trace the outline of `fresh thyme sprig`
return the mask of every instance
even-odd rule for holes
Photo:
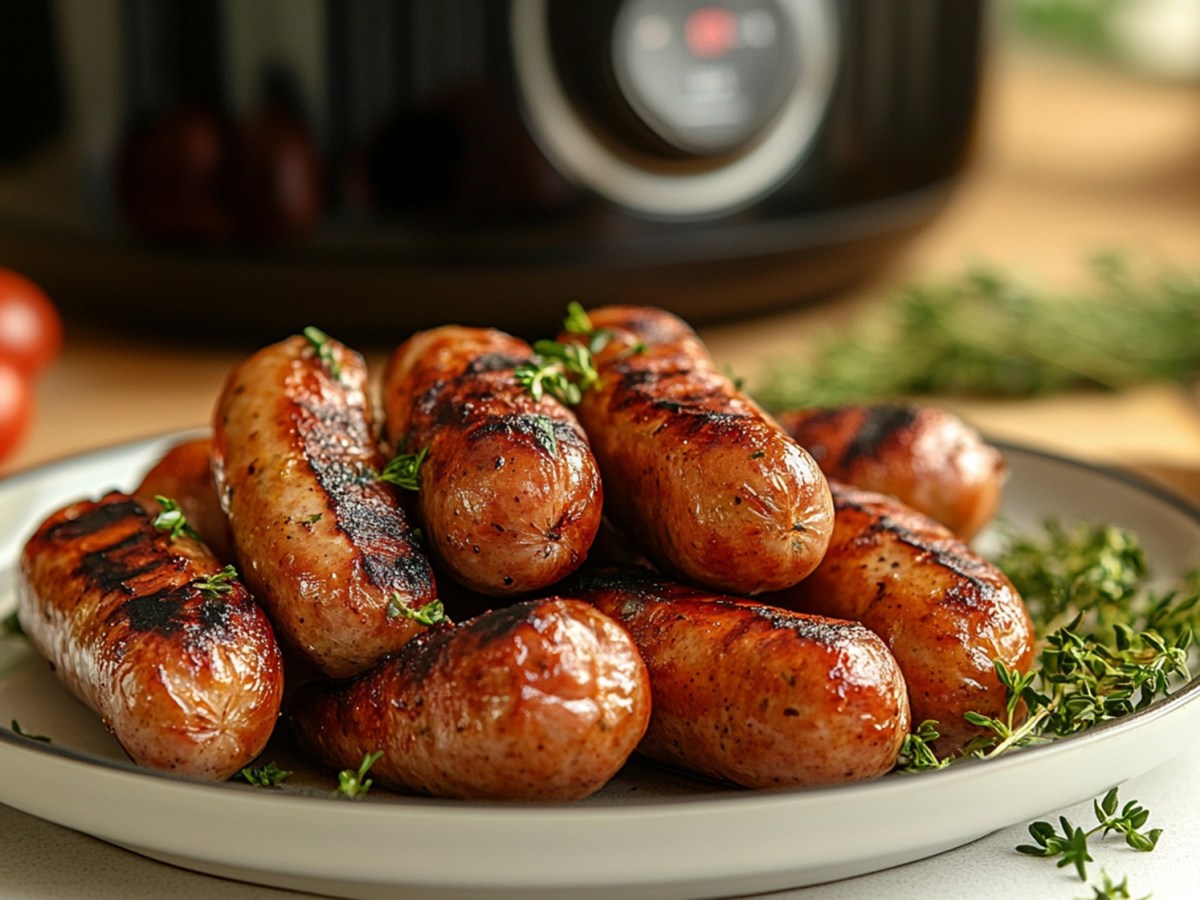
[[[226,565],[218,572],[193,582],[193,587],[202,593],[214,598],[222,596],[231,592],[239,574],[233,565]]]
[[[386,607],[386,618],[405,618],[414,620],[427,626],[431,626],[451,622],[449,618],[445,613],[443,602],[436,598],[423,606],[414,609],[399,592],[393,592]]]
[[[913,772],[943,768],[950,764],[951,758],[939,758],[931,746],[940,736],[936,721],[927,719],[922,721],[910,734],[906,734],[896,766],[902,771]]]
[[[395,456],[378,476],[378,480],[386,482],[409,491],[420,492],[420,470],[428,455],[429,447],[425,446],[415,454],[402,453]]]
[[[198,533],[189,525],[181,508],[175,500],[161,495],[155,495],[155,500],[162,509],[154,518],[152,524],[155,529],[169,533],[171,540],[175,540],[182,536],[200,540]]]
[[[527,389],[535,400],[540,400],[547,394],[565,405],[573,406],[581,401],[583,392],[594,386],[599,379],[592,351],[588,346],[575,343],[564,343],[548,340],[539,340],[533,344],[534,353],[530,360],[517,367],[514,376],[518,384]]]
[[[309,343],[317,357],[327,368],[331,376],[336,380],[341,379],[341,368],[334,354],[330,336],[314,326],[308,326],[303,329],[302,334]]]
[[[1087,885],[1093,892],[1090,897],[1078,898],[1078,900],[1133,900],[1128,884],[1128,876],[1124,877],[1119,883],[1113,881],[1106,871],[1101,870],[1101,883],[1097,885]],[[1151,894],[1143,895],[1139,900],[1150,900]]]
[[[1132,800],[1118,811],[1118,788],[1114,787],[1100,800],[1094,801],[1093,808],[1098,824],[1089,830],[1073,824],[1064,816],[1060,817],[1061,834],[1050,822],[1036,821],[1027,828],[1035,843],[1016,846],[1016,850],[1024,854],[1046,858],[1060,857],[1057,864],[1060,868],[1073,865],[1081,881],[1087,881],[1086,864],[1094,861],[1088,850],[1088,839],[1099,832],[1103,838],[1111,832],[1122,834],[1127,845],[1138,851],[1149,852],[1157,846],[1162,830],[1157,828],[1143,833],[1142,829],[1148,821],[1150,812]]]
[[[17,719],[13,718],[10,727],[14,733],[27,739],[45,743],[51,743],[52,739],[48,736],[40,734],[32,733],[23,731]]]
[[[373,779],[367,778],[366,774],[370,769],[383,755],[383,750],[365,754],[357,770],[349,769],[343,770],[338,773],[338,783],[337,794],[356,800],[364,798],[369,791],[373,783]]]
[[[281,769],[275,762],[271,761],[261,765],[244,767],[234,776],[254,786],[265,788],[276,787],[294,773],[290,770]]]
[[[814,354],[775,362],[751,393],[769,409],[849,403],[928,394],[1029,396],[1076,388],[1118,389],[1155,380],[1183,380],[1200,371],[1200,345],[1193,337],[1200,332],[1200,278],[1170,272],[1138,273],[1117,254],[1098,254],[1090,263],[1093,287],[1079,292],[1053,292],[1026,284],[993,268],[975,267],[948,284],[913,284],[884,299],[861,324],[817,342]]]

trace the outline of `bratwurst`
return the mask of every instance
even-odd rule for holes
[[[810,577],[792,589],[769,597],[768,602],[794,609],[858,621],[881,636],[893,653],[906,679],[914,721],[936,720],[941,736],[936,748],[943,755],[960,748],[980,731],[963,718],[970,711],[1004,719],[1007,693],[995,672],[994,659],[1025,674],[1033,663],[1035,635],[1025,604],[1007,577],[937,522],[888,496],[832,483],[837,512],[834,535],[824,561]]]
[[[414,335],[395,350],[384,371],[381,390],[387,440],[393,452],[427,453],[418,473],[418,506],[431,550],[459,583],[489,596],[507,596],[539,590],[565,577],[583,562],[600,526],[603,499],[599,472],[583,432],[571,410],[548,395],[536,399],[516,380],[515,371],[534,356],[531,347],[521,340],[492,329],[446,326]]]
[[[156,529],[154,512],[129,495],[112,491],[98,501],[75,502],[50,516],[24,546],[17,585],[19,622],[36,649],[51,662],[58,677],[72,693],[98,714],[135,764],[210,779],[227,779],[261,752],[275,725],[281,702],[283,677],[281,655],[270,625],[240,582],[197,539]]]
[[[436,599],[432,566],[418,547],[414,529],[391,487],[377,479],[384,462],[376,442],[365,390],[367,375],[363,357],[319,333],[315,339],[295,336],[257,352],[232,370],[215,407],[213,430],[213,467],[218,493],[227,515],[245,581],[265,608],[283,639],[328,676],[342,677],[360,673],[387,653],[397,650],[426,627],[410,616]]]
[[[371,771],[379,782],[401,791],[464,799],[565,801],[582,799],[600,788],[618,771],[644,734],[651,710],[646,670],[631,640],[615,622],[578,600],[555,598],[523,602],[481,615],[458,626],[427,631],[374,670],[349,683],[311,683],[299,689],[291,708],[292,727],[303,750],[332,770],[358,766],[366,753],[384,752]]]
[[[676,317],[658,309],[620,306],[589,310],[591,334],[564,332],[559,340],[593,345],[599,383],[584,391],[577,411],[601,468],[606,494],[606,512],[662,570],[717,590],[748,595],[789,587],[809,574],[824,554],[833,526],[832,502],[825,478],[811,457],[727,377],[719,372],[691,327]]]
[[[637,569],[602,569],[579,574],[569,590],[619,622],[630,633],[648,668],[652,695],[652,720],[638,751],[651,759],[751,788],[822,785],[870,779],[892,770],[909,727],[909,707],[902,674],[882,640],[860,624],[783,610],[674,583]]]

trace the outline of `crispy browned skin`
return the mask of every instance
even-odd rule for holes
[[[527,343],[496,330],[448,326],[417,334],[394,350],[384,373],[382,391],[387,440],[393,449],[429,450],[420,473],[419,505],[431,549],[457,580],[474,590],[497,597],[536,591],[567,576],[585,559],[600,524],[603,500],[599,472],[583,432],[571,411],[548,396],[536,401],[514,378],[515,367],[529,360],[533,352]]]
[[[750,788],[823,785],[869,779],[892,770],[909,727],[909,706],[902,674],[882,640],[867,628],[852,622],[798,613],[720,595],[671,582],[637,569],[606,569],[582,573],[570,583],[573,591],[622,624],[633,638],[648,667],[652,692],[652,721],[638,751],[653,759]]]
[[[336,377],[303,337],[293,337],[259,351],[233,370],[221,394],[214,415],[214,474],[247,584],[264,605],[281,636],[328,676],[341,677],[358,673],[411,639],[425,627],[395,611],[394,598],[411,609],[423,607],[436,597],[431,565],[415,544],[412,525],[389,486],[376,480],[384,461],[375,442],[364,391],[367,370],[361,357],[333,340],[328,343],[341,373]]]
[[[18,589],[20,624],[38,651],[50,660],[59,678],[80,700],[97,712],[134,762],[147,767],[212,779],[225,779],[250,762],[265,746],[279,714],[283,680],[280,651],[268,622],[240,582],[233,579],[223,591],[202,591],[198,585],[221,570],[220,562],[199,542],[183,536],[174,539],[152,526],[153,514],[132,496],[112,492],[98,502],[77,502],[51,515],[28,541],[21,556]]]
[[[859,621],[881,636],[895,655],[907,683],[914,721],[937,719],[942,736],[937,748],[944,753],[957,748],[978,732],[962,718],[968,711],[1004,718],[1006,694],[995,673],[993,659],[1026,673],[1033,661],[1034,631],[1024,603],[1007,578],[939,523],[887,496],[832,483],[837,513],[833,539],[824,561],[804,583],[769,600],[786,607]]]
[[[228,520],[221,506],[212,475],[212,441],[208,436],[181,442],[170,447],[159,460],[146,474],[134,494],[152,509],[157,508],[156,496],[172,499],[179,505],[189,524],[218,558],[226,562],[235,561]]]
[[[484,614],[457,627],[434,630],[420,637],[378,668],[350,683],[307,684],[298,694],[292,708],[292,726],[303,749],[331,769],[356,768],[367,753],[384,751],[370,773],[393,789],[453,798],[501,800],[580,800],[600,788],[618,771],[644,734],[650,713],[650,697],[645,668],[631,640],[615,622],[578,600],[553,598],[524,602]]]
[[[588,311],[593,327],[611,335],[596,357],[601,383],[585,393],[577,412],[591,442],[604,479],[607,512],[662,569],[717,590],[749,595],[785,588],[803,579],[822,559],[832,528],[832,505],[825,478],[809,455],[783,432],[773,420],[717,370],[695,333],[680,319],[655,308],[607,307]],[[580,335],[562,334],[560,340],[584,341]]]
[[[832,409],[805,409],[781,413],[778,419],[788,433],[807,449],[830,479],[890,495],[941,522],[965,540],[973,536],[993,518],[999,506],[1007,470],[1002,455],[961,419],[941,409],[911,405],[851,405]]]

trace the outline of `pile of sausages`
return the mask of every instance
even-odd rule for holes
[[[220,780],[255,760],[276,728],[287,728],[305,754],[331,770],[356,767],[366,754],[382,751],[371,776],[395,790],[458,798],[576,801],[601,788],[632,754],[749,788],[822,785],[874,778],[892,769],[913,722],[938,719],[943,753],[961,746],[975,733],[962,713],[1003,714],[1006,699],[992,660],[1026,672],[1032,662],[1033,632],[1023,603],[1003,574],[971,551],[966,541],[995,513],[1005,472],[1002,458],[959,420],[937,410],[893,407],[798,411],[773,420],[719,371],[690,326],[662,310],[610,306],[589,311],[591,332],[563,331],[557,341],[590,347],[596,375],[573,410],[517,375],[537,358],[529,344],[496,330],[450,326],[416,334],[396,349],[374,382],[361,356],[334,340],[295,336],[261,350],[234,368],[215,406],[211,437],[173,447],[134,490],[72,504],[48,517],[23,548],[18,583],[20,623],[69,689],[96,710],[135,763]],[[399,490],[378,476],[398,454],[414,454],[412,491]]]

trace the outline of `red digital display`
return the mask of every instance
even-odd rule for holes
[[[687,17],[684,27],[684,36],[687,47],[696,58],[709,59],[723,56],[735,46],[737,34],[737,17],[731,10],[718,6],[710,6],[697,9]]]

